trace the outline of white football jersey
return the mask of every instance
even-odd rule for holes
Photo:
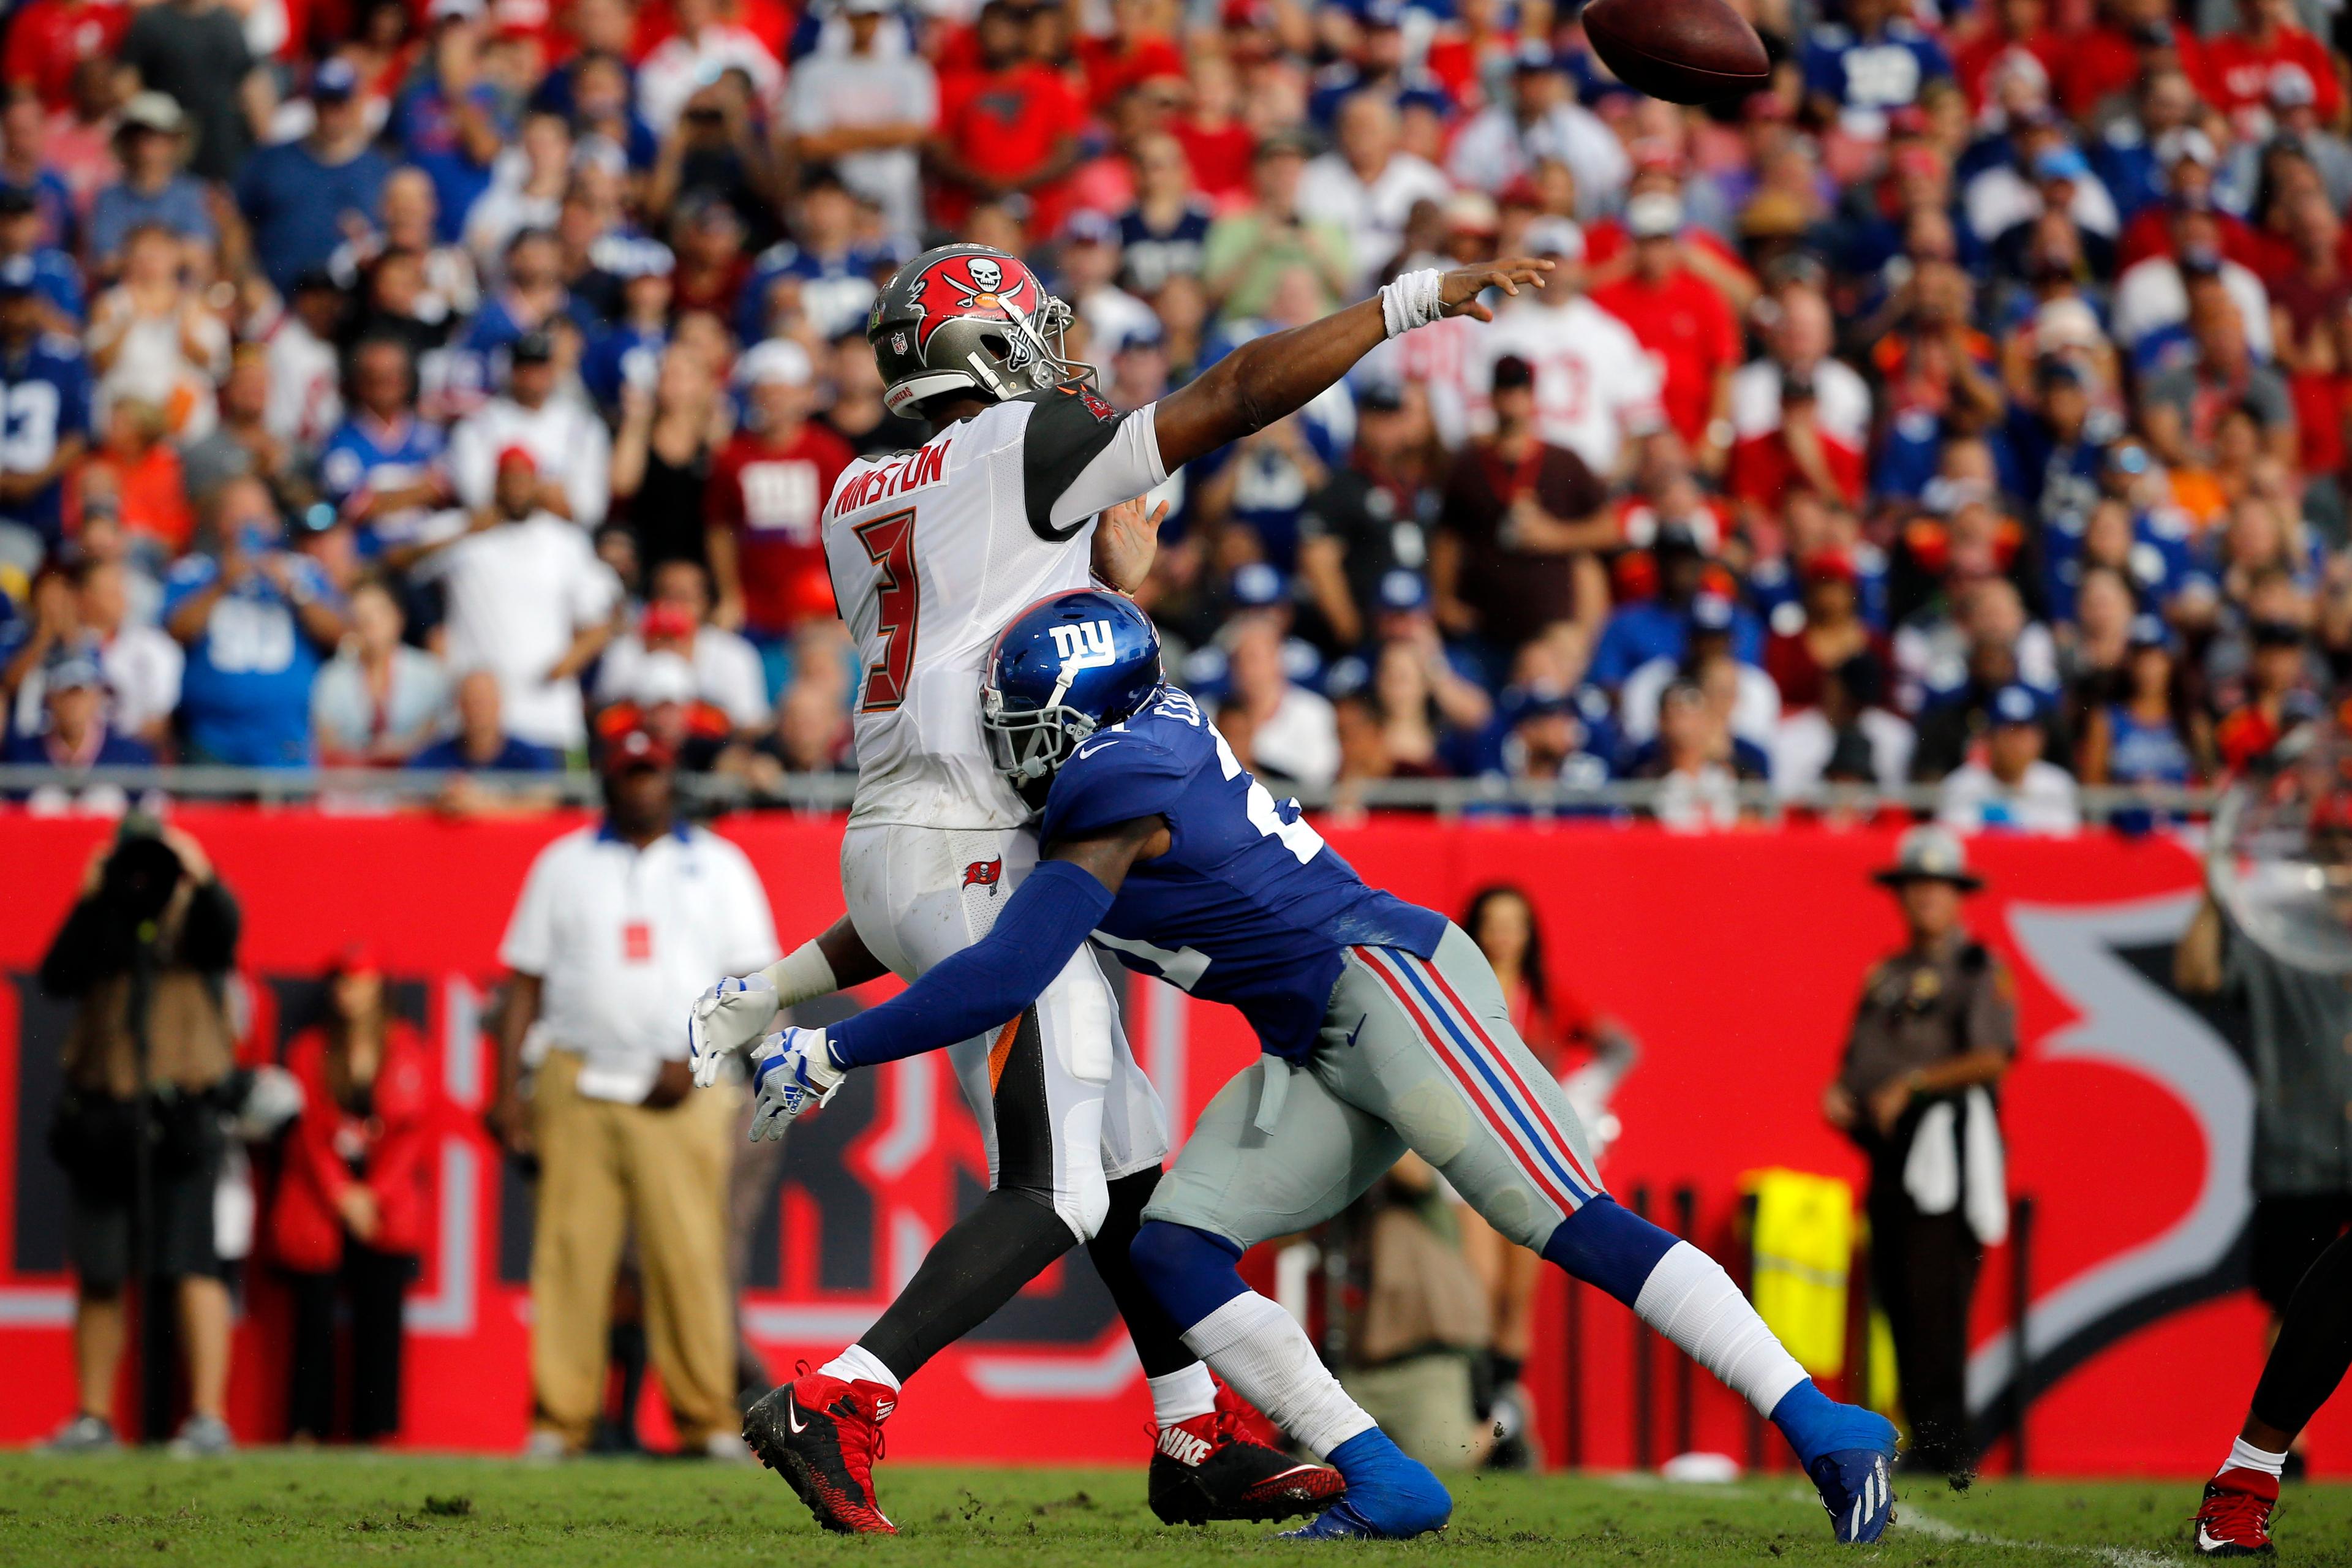
[[[1075,383],[992,408],[940,431],[918,450],[862,458],[841,475],[821,527],[835,599],[866,667],[854,707],[858,776],[850,822],[977,830],[1018,826],[1033,815],[991,763],[981,728],[979,694],[984,663],[1003,626],[1039,598],[1088,586],[1095,518],[1102,508],[1142,495],[1166,479],[1150,406],[1122,416],[1089,387]]]

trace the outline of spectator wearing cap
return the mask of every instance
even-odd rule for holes
[[[123,107],[115,134],[115,145],[121,165],[121,177],[94,193],[87,226],[86,251],[93,268],[103,277],[116,271],[125,241],[135,227],[157,224],[180,238],[192,263],[204,272],[219,236],[202,183],[184,170],[188,149],[186,118],[172,98],[152,90],[137,94]]]
[[[940,88],[930,62],[912,49],[885,48],[886,32],[898,26],[896,0],[844,0],[838,31],[827,27],[817,48],[794,66],[786,100],[794,152],[804,165],[832,165],[845,186],[878,209],[887,234],[909,239],[923,228],[920,153],[939,117]]]
[[[1208,230],[1202,258],[1203,279],[1211,298],[1230,319],[1264,315],[1286,274],[1304,270],[1315,284],[1314,312],[1320,315],[1348,295],[1358,267],[1343,227],[1303,213],[1298,197],[1312,142],[1296,130],[1276,130],[1261,140],[1253,163],[1250,202],[1224,212]]]
[[[2189,285],[2196,279],[2215,279],[2238,309],[2248,344],[2259,359],[2268,359],[2273,352],[2269,292],[2254,271],[2222,253],[2222,228],[2207,197],[2176,198],[2168,208],[2168,249],[2126,265],[2117,278],[2112,300],[2111,326],[2116,342],[2128,354],[2140,355],[2147,340],[2167,327],[2184,322],[2189,314]]]
[[[323,1442],[335,1436],[338,1303],[348,1305],[348,1436],[354,1444],[375,1444],[394,1438],[400,1428],[404,1297],[418,1270],[431,1217],[427,1172],[440,1106],[433,1085],[427,1045],[416,1026],[389,1006],[382,967],[369,950],[353,945],[339,954],[324,978],[324,1016],[289,1041],[284,1063],[301,1090],[302,1110],[285,1135],[285,1157],[268,1226],[269,1253],[283,1270],[294,1301],[287,1432],[291,1442]]]
[[[175,101],[187,116],[194,134],[190,172],[205,180],[226,183],[236,178],[254,145],[254,132],[245,108],[247,79],[260,63],[247,43],[240,13],[214,0],[166,0],[137,10],[116,54],[120,65],[134,74],[140,89],[160,91]]]
[[[1657,574],[1654,595],[1617,605],[1604,624],[1588,671],[1591,679],[1613,693],[1636,668],[1662,658],[1679,663],[1686,652],[1692,605],[1708,587],[1712,562],[1703,544],[1685,522],[1671,521],[1659,525],[1649,545]],[[1749,662],[1761,656],[1762,629],[1744,608],[1734,605],[1730,646],[1734,657]]]
[[[2294,0],[2239,0],[2240,26],[2204,40],[2204,66],[2216,107],[2230,115],[2267,105],[2276,71],[2283,68],[2299,68],[2311,85],[2317,118],[2331,124],[2340,117],[2344,100],[2336,64],[2326,43],[2297,24]]]
[[[1454,139],[1447,159],[1447,171],[1457,184],[1499,197],[1515,184],[1529,178],[1543,163],[1555,163],[1572,172],[1580,216],[1596,216],[1609,208],[1630,177],[1631,163],[1615,132],[1575,100],[1565,66],[1547,43],[1531,37],[1522,41],[1513,58],[1508,94],[1467,121]]]
[[[670,560],[652,569],[648,601],[637,625],[616,637],[598,664],[596,699],[604,704],[630,700],[638,690],[640,669],[655,655],[673,655],[683,660],[692,677],[691,698],[716,708],[732,730],[752,732],[766,725],[772,715],[765,672],[758,650],[742,636],[710,623],[713,602],[707,572],[692,561]]]
[[[1160,322],[1150,306],[1118,284],[1123,268],[1119,227],[1117,221],[1098,212],[1084,209],[1072,213],[1065,229],[1059,255],[1058,293],[1072,306],[1085,328],[1090,351],[1101,355],[1139,333],[1158,333]]]
[[[247,477],[227,481],[215,498],[209,526],[215,552],[190,554],[174,564],[165,581],[164,627],[187,649],[180,714],[188,761],[254,767],[299,767],[311,761],[310,698],[313,680],[345,631],[344,606],[324,574],[310,558],[285,547],[283,529],[270,493],[259,480]]]
[[[347,61],[331,57],[314,70],[309,92],[316,121],[308,137],[257,150],[236,174],[235,196],[252,230],[253,250],[259,267],[282,292],[307,269],[324,266],[348,231],[371,220],[393,164],[373,147],[363,106],[358,100],[358,74]]]
[[[1358,395],[1356,437],[1345,461],[1310,495],[1298,520],[1297,568],[1333,653],[1353,648],[1366,640],[1376,590],[1386,574],[1400,569],[1418,578],[1429,568],[1429,531],[1438,501],[1431,473],[1432,442],[1425,413],[1417,400],[1410,406],[1394,387],[1376,384]]]
[[[460,506],[475,512],[490,504],[499,483],[501,455],[518,449],[528,454],[538,488],[537,504],[590,531],[604,521],[610,500],[611,438],[603,422],[575,396],[558,393],[554,342],[546,331],[529,331],[515,339],[509,350],[506,393],[457,422],[451,430],[446,459],[451,485]]]
[[[1937,807],[1938,820],[1963,833],[2004,828],[2031,833],[2073,833],[2081,824],[2075,781],[2063,768],[2045,759],[2046,724],[2042,697],[2029,687],[2011,683],[1994,693],[1989,704],[1982,759],[1965,762],[1944,779]]]
[[[1133,156],[1137,187],[1136,203],[1118,221],[1128,285],[1145,297],[1155,296],[1172,277],[1198,278],[1204,267],[1205,244],[1215,209],[1200,194],[1190,157],[1181,141],[1172,134],[1156,131],[1139,140]]]
[[[37,728],[14,730],[5,737],[5,758],[10,763],[46,766],[75,774],[97,767],[152,765],[156,753],[140,739],[120,732],[106,720],[107,683],[104,671],[89,649],[76,646],[62,648],[39,672],[41,723]]]
[[[2352,208],[2352,142],[2320,116],[2315,83],[2301,65],[2287,63],[2273,68],[2269,80],[2268,105],[2274,125],[2274,145],[2289,144],[2311,163],[2319,178],[2331,210],[2339,214]],[[2226,184],[2234,189],[2252,189],[2256,184],[2264,151],[2250,139],[2235,148]]]
[[[350,356],[348,415],[324,441],[318,466],[321,493],[341,519],[362,531],[363,553],[373,555],[388,547],[413,542],[427,519],[451,498],[443,464],[445,442],[440,427],[419,417],[416,410],[417,370],[407,344],[394,336],[377,334],[361,338]]]
[[[1887,0],[1843,0],[1841,21],[1820,23],[1805,37],[1799,59],[1806,95],[1817,117],[1861,142],[1878,142],[1885,136],[1887,111],[1916,104],[1926,84],[1952,75],[1952,66],[1942,47]]]
[[[769,664],[771,690],[781,689],[782,658],[793,629],[826,600],[813,584],[828,579],[819,521],[835,482],[852,459],[850,450],[833,431],[810,419],[814,370],[804,349],[787,339],[761,343],[744,356],[737,375],[746,393],[749,416],[712,465],[702,512],[719,624],[750,636]]]
[[[453,671],[490,670],[499,679],[506,726],[520,739],[565,753],[583,748],[587,735],[579,679],[612,638],[622,606],[621,584],[591,547],[589,532],[548,509],[548,487],[530,449],[516,444],[497,455],[490,501],[470,511],[445,513],[422,542],[393,552],[392,561],[422,580],[441,582],[446,607],[445,655]]]
[[[16,415],[9,420],[9,440],[0,444],[0,559],[28,572],[64,541],[63,480],[88,450],[91,393],[89,369],[78,341],[47,331],[34,266],[29,258],[16,257],[0,264],[0,397]]]
[[[2146,72],[2135,89],[2131,112],[2113,116],[2090,148],[2089,156],[2126,224],[2126,235],[2132,233],[2144,214],[2161,207],[2168,194],[2166,166],[2158,153],[2159,146],[2177,147],[2190,131],[2210,150],[2210,142],[2193,123],[2205,109],[2189,75],[2176,65]]]
[[[52,330],[67,333],[79,333],[88,305],[80,269],[69,256],[43,238],[44,220],[31,193],[21,187],[0,184],[0,267],[21,257],[31,265],[37,294],[44,305],[44,322]]]
[[[582,1449],[604,1403],[610,1303],[625,1237],[635,1237],[652,1360],[686,1451],[739,1455],[734,1333],[725,1253],[725,1193],[740,1089],[694,1090],[677,1018],[695,995],[722,975],[752,971],[778,956],[767,897],[741,850],[678,819],[668,749],[641,730],[617,739],[605,754],[604,821],[557,838],[533,862],[500,949],[509,973],[499,1018],[497,1087],[489,1122],[509,1149],[540,1161],[531,1279],[532,1453],[552,1458]],[[525,1088],[526,1039],[544,1046]]]
[[[455,726],[451,732],[413,752],[406,764],[418,771],[474,773],[533,774],[551,773],[563,768],[565,758],[562,750],[528,742],[513,734],[505,727],[500,683],[495,670],[476,668],[457,679],[451,689]]]
[[[2317,715],[2322,705],[2315,687],[2308,636],[2304,627],[2284,617],[2265,616],[2252,619],[2244,631],[2250,647],[2242,677],[2222,700],[2223,711],[2215,731],[2215,746],[2223,770],[2235,774],[2273,754],[2279,743]]]
[[[1879,667],[1881,691],[1891,662],[1891,648],[1883,634],[1871,626],[1862,615],[1859,571],[1852,550],[1829,544],[1809,552],[1798,564],[1801,595],[1794,616],[1777,613],[1763,654],[1763,668],[1778,689],[1782,705],[1790,711],[1811,707],[1822,701],[1822,683],[1828,673],[1855,658],[1864,658]]]
[[[1683,651],[1679,657],[1659,656],[1633,669],[1619,690],[1619,723],[1625,741],[1641,747],[1660,733],[1662,696],[1676,681],[1688,681],[1706,689],[1716,678],[1728,681],[1730,700],[1724,719],[1733,741],[1756,748],[1755,762],[1770,744],[1782,710],[1780,691],[1770,677],[1754,664],[1737,659],[1731,650],[1738,613],[1733,601],[1718,593],[1702,593],[1690,603]],[[1715,678],[1711,668],[1719,660],[1727,667],[1727,674]]]
[[[168,742],[171,720],[180,701],[185,658],[177,642],[152,625],[133,617],[130,571],[121,560],[85,552],[60,571],[44,574],[34,589],[35,624],[0,671],[0,691],[15,690],[14,731],[37,735],[43,728],[44,670],[50,659],[75,657],[96,660],[105,679],[108,728],[161,752]]]
[[[1872,1167],[1866,1203],[1874,1242],[1870,1261],[1875,1298],[1887,1310],[1917,1466],[1958,1477],[1974,1469],[1966,1400],[1969,1318],[1982,1247],[2005,1237],[2007,1211],[2000,1134],[1992,1095],[2016,1054],[2015,984],[2004,962],[1968,933],[1963,918],[1963,897],[1982,889],[1960,842],[1943,827],[1923,826],[1905,834],[1894,863],[1873,879],[1894,894],[1905,929],[1904,947],[1867,972],[1835,1078],[1822,1093],[1822,1117],[1854,1142]]]
[[[1616,542],[1614,525],[1605,513],[1606,488],[1575,450],[1546,442],[1538,427],[1533,368],[1523,357],[1507,353],[1492,365],[1489,398],[1494,427],[1458,451],[1447,474],[1432,552],[1432,575],[1438,618],[1451,636],[1476,639],[1498,668],[1517,647],[1562,624],[1581,624],[1591,637],[1607,603],[1607,589],[1593,553]]]
[[[436,657],[402,640],[405,618],[391,585],[380,577],[361,578],[349,595],[349,632],[333,658],[321,669],[312,688],[310,707],[314,745],[324,766],[383,765],[401,763],[425,745],[443,721],[449,696],[446,676]]]
[[[1657,189],[1633,197],[1623,218],[1633,245],[1631,270],[1591,292],[1592,302],[1624,323],[1662,368],[1661,405],[1666,422],[1677,432],[1703,471],[1716,472],[1730,447],[1730,377],[1741,363],[1743,349],[1738,323],[1722,290],[1691,266],[1683,237],[1686,216],[1680,195]]]
[[[780,333],[786,315],[795,315],[828,340],[852,330],[861,331],[877,291],[874,275],[891,261],[863,237],[859,199],[836,170],[821,165],[802,171],[799,198],[787,214],[792,233],[761,254],[739,298],[734,321],[739,336],[751,344]]]
[[[471,412],[485,400],[511,366],[516,345],[527,336],[543,339],[549,362],[553,360],[556,332],[569,321],[576,305],[567,283],[565,253],[556,236],[546,230],[524,229],[509,241],[503,259],[502,277],[482,300],[480,308],[452,342],[440,367],[442,384],[427,402],[428,410],[437,402],[462,412]],[[576,182],[568,202],[581,195]]]
[[[1582,286],[1583,234],[1575,223],[1554,217],[1529,226],[1520,243],[1528,253],[1555,263],[1545,285],[1505,302],[1485,332],[1489,367],[1507,353],[1525,360],[1532,369],[1536,429],[1544,443],[1573,450],[1595,476],[1610,481],[1629,468],[1641,442],[1663,425],[1658,366],[1626,324],[1585,296]]]
[[[1399,113],[1392,100],[1375,91],[1359,91],[1346,100],[1337,114],[1334,149],[1310,161],[1301,174],[1297,195],[1299,212],[1309,220],[1320,220],[1346,233],[1355,270],[1353,293],[1364,293],[1402,251],[1407,219],[1420,202],[1443,203],[1453,184],[1434,164],[1401,148]]]
[[[624,743],[632,732],[643,732],[662,746],[680,771],[694,773],[710,773],[733,740],[734,729],[726,711],[701,695],[698,674],[685,654],[668,648],[643,654],[635,663],[631,682],[619,700],[597,714],[595,731],[600,750]]]
[[[2053,128],[2035,123],[2011,135],[2014,156],[1978,172],[1966,182],[1962,201],[1967,225],[1973,237],[2003,257],[2021,250],[2028,226],[2045,214],[2063,214],[2101,263],[2110,258],[2123,223],[2114,199],[2082,153]]]
[[[1797,483],[1821,496],[1859,500],[1864,458],[1874,417],[1870,387],[1852,366],[1832,355],[1833,321],[1828,301],[1811,286],[1795,282],[1772,295],[1765,354],[1735,373],[1731,391],[1732,448],[1724,483],[1728,490],[1768,516],[1777,510],[1789,485]]]

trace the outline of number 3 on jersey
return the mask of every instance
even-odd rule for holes
[[[898,709],[904,701],[915,656],[919,608],[919,584],[913,543],[916,512],[910,509],[860,523],[853,531],[872,563],[880,569],[876,587],[880,658],[868,669],[860,709],[866,713]]]

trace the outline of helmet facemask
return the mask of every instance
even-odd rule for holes
[[[982,691],[982,724],[992,763],[1024,798],[1043,790],[1067,755],[1099,729],[1098,721],[1091,715],[1061,701],[1071,683],[1066,674],[1057,684],[1046,705],[1034,710],[1009,708],[1003,694],[992,681]]]

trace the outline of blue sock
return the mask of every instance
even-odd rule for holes
[[[1824,1454],[1861,1448],[1890,1447],[1895,1435],[1891,1424],[1874,1411],[1832,1401],[1809,1379],[1796,1384],[1775,1405],[1769,1417],[1807,1468]]]
[[[1242,1249],[1226,1240],[1193,1227],[1163,1221],[1147,1221],[1140,1226],[1129,1247],[1129,1258],[1142,1279],[1182,1333],[1226,1302],[1248,1291],[1236,1268]]]
[[[1414,1534],[1441,1526],[1451,1514],[1451,1496],[1431,1470],[1405,1454],[1376,1426],[1342,1442],[1326,1457],[1349,1485],[1346,1505],[1379,1530],[1395,1535]]]
[[[1678,1237],[1626,1209],[1604,1194],[1581,1205],[1558,1226],[1541,1249],[1541,1256],[1573,1277],[1601,1288],[1631,1309],[1636,1302],[1642,1289],[1660,1258],[1676,1245]]]

